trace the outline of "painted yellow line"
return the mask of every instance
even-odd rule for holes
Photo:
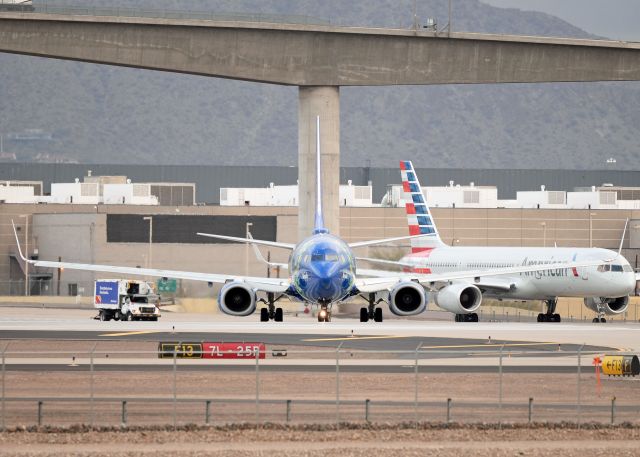
[[[441,349],[462,348],[466,348],[493,347],[498,348],[503,347],[503,345],[499,343],[484,343],[482,344],[458,345],[434,346],[422,346],[421,349]],[[514,343],[504,344],[504,348],[505,347],[530,346],[549,345],[557,345],[562,343],[548,342],[539,342],[537,343]]]
[[[146,331],[135,331],[119,333],[112,333],[102,334],[98,336],[105,337],[128,336],[131,335],[147,334],[154,333],[163,333],[164,331],[153,330],[150,330]]]
[[[311,342],[334,341],[364,340],[379,339],[392,339],[407,338],[410,336],[346,336],[348,337],[324,338],[304,339],[300,341]]]

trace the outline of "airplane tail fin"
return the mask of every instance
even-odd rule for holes
[[[411,161],[400,161],[400,166],[406,211],[408,222],[410,235],[417,235],[421,234],[430,235],[411,239],[411,245],[413,253],[429,250],[438,247],[446,246],[446,244],[442,241],[430,211]]]
[[[321,161],[320,132],[320,118],[318,115],[316,118],[316,182],[316,201],[315,224],[313,234],[328,233],[328,229],[324,225],[322,206],[322,184]]]

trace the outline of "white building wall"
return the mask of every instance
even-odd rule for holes
[[[99,185],[96,183],[84,183],[77,182],[73,183],[51,183],[51,195],[48,202],[53,203],[94,204],[97,204],[101,202],[101,198],[98,191]]]
[[[7,203],[36,203],[40,201],[40,197],[35,195],[34,187],[30,186],[12,186],[8,183],[0,183],[0,201]]]
[[[124,184],[103,184],[103,200],[104,204],[122,204],[145,205],[158,205],[158,201],[157,197],[151,194],[151,184],[137,184],[128,183]]]
[[[297,206],[299,202],[297,185],[289,186],[271,186],[267,188],[220,188],[220,206],[243,206],[247,204],[251,206]],[[372,199],[372,186],[354,186],[350,184],[340,186],[339,193],[340,206],[357,207],[369,207],[373,206]]]

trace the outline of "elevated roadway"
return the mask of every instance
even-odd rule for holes
[[[306,236],[313,224],[313,203],[315,199],[315,115],[321,115],[325,201],[325,222],[334,233],[338,232],[339,137],[339,86],[518,83],[570,81],[624,81],[640,79],[640,44],[627,42],[459,33],[440,35],[428,31],[334,26],[200,20],[63,15],[30,13],[1,13],[0,18],[0,52],[201,75],[299,87],[299,168],[300,202],[299,236]]]

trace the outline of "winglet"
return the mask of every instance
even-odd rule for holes
[[[256,258],[260,261],[264,263],[269,264],[269,263],[263,256],[260,251],[258,247],[255,243],[250,243],[254,251]],[[253,237],[250,232],[247,232],[248,239],[254,240],[253,239]]]
[[[28,262],[30,261],[23,255],[18,237],[16,228],[13,219],[11,221],[15,238],[18,250],[19,255],[23,261]]]
[[[625,226],[624,227],[622,236],[620,242],[618,252],[618,256],[620,256],[624,241],[628,224],[629,222],[629,218],[627,218],[625,222]]]

